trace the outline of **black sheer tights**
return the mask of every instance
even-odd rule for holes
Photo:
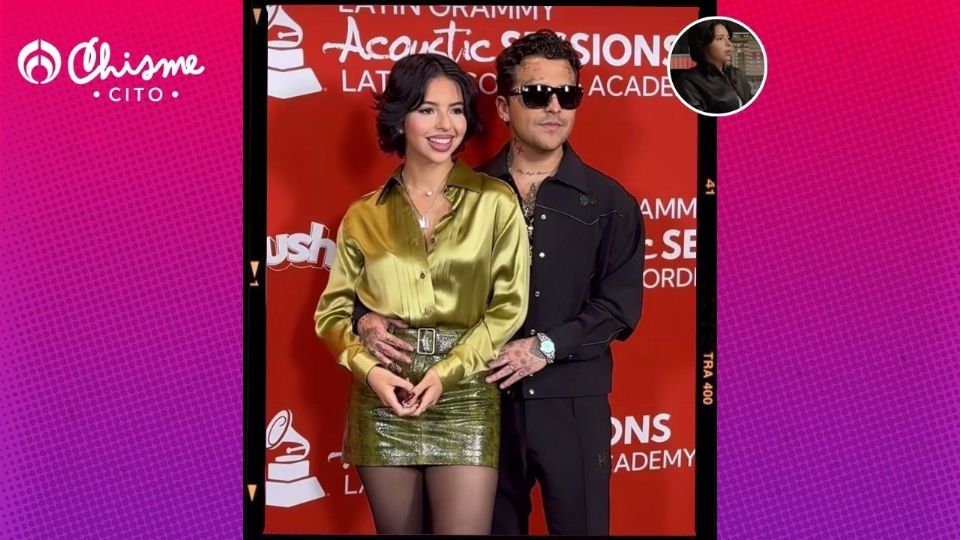
[[[453,465],[418,467],[357,466],[372,512],[378,534],[420,534],[426,532],[426,524],[432,534],[488,535],[490,531],[497,479],[497,469],[480,466]],[[425,501],[429,501],[430,524],[424,522]]]

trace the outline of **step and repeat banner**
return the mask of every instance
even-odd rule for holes
[[[336,230],[349,203],[381,186],[398,161],[378,150],[371,93],[382,89],[393,62],[407,54],[429,50],[451,57],[478,80],[485,133],[470,141],[461,159],[475,167],[496,153],[508,139],[508,131],[495,114],[495,56],[517,37],[547,27],[571,39],[584,65],[580,80],[586,92],[570,142],[587,163],[619,180],[640,201],[646,225],[645,297],[640,326],[627,342],[614,343],[614,390],[611,396],[612,534],[692,534],[694,519],[695,320],[696,252],[696,116],[674,97],[667,74],[668,54],[676,35],[697,17],[697,8],[657,7],[471,6],[269,6],[261,15],[268,18],[268,203],[266,253],[267,340],[266,495],[266,533],[373,533],[372,517],[358,475],[339,459],[350,375],[335,363],[313,331],[313,313],[334,259]],[[537,491],[530,532],[546,533]]]

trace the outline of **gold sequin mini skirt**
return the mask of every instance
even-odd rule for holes
[[[497,467],[500,441],[500,389],[494,384],[485,382],[486,373],[480,373],[443,392],[438,402],[417,417],[401,417],[380,402],[379,398],[365,383],[354,380],[350,391],[348,418],[343,447],[343,462],[354,465],[371,466],[470,465]],[[417,385],[430,367],[442,360],[465,332],[461,330],[395,328],[393,334],[417,348],[411,364],[397,363],[394,372]]]

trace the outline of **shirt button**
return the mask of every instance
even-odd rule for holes
[[[419,275],[419,277],[420,279],[424,279],[426,274],[424,274],[426,273],[421,271]]]
[[[535,395],[535,393],[534,389],[530,388],[532,389],[529,389],[528,393],[530,394],[528,395]]]
[[[545,252],[540,252],[539,255],[540,259],[545,258]]]
[[[536,335],[537,331],[535,329],[531,329],[529,333],[532,336]]]
[[[574,355],[573,354],[569,354],[567,357],[567,359],[571,360],[574,359]]]
[[[546,214],[541,214],[540,219],[542,220],[546,220],[547,218]]]
[[[416,239],[411,239],[409,242],[410,245],[413,246],[417,245],[417,243],[418,243]]]
[[[541,295],[540,291],[535,291],[534,294],[535,297],[539,298]]]

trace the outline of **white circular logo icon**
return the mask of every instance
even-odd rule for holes
[[[18,58],[18,68],[24,79],[33,84],[45,84],[51,82],[58,74],[61,68],[61,56],[57,49],[50,43],[41,39],[27,43],[20,52]],[[40,81],[33,76],[36,67],[42,67],[45,71],[45,77]]]

